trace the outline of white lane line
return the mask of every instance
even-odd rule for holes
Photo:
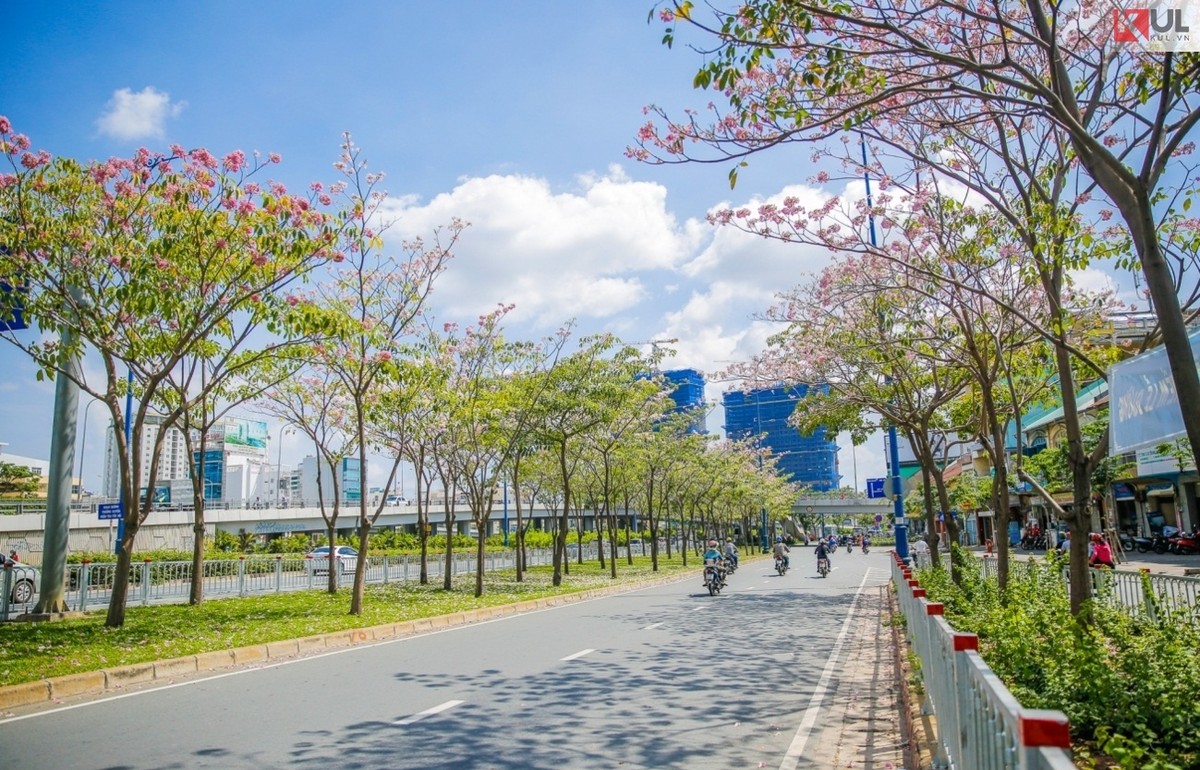
[[[663,622],[659,622],[647,626],[641,629],[641,630],[645,631],[654,629],[659,627],[663,625]]]
[[[560,661],[569,661],[577,659],[595,651],[594,649],[590,648],[575,653],[567,656],[560,659]]]
[[[394,722],[395,725],[406,725],[414,723],[452,708],[465,702],[461,700],[450,700],[426,710],[418,713],[411,716]]]
[[[868,569],[861,582],[840,632],[838,636],[797,731],[780,765],[780,770],[795,770],[802,755],[827,691],[829,682],[839,664],[838,659],[852,620],[856,617],[856,606],[872,570]]]

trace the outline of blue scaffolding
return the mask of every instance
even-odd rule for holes
[[[841,478],[838,469],[838,447],[836,442],[826,438],[824,428],[820,427],[809,437],[787,423],[798,401],[810,393],[810,386],[802,384],[745,391],[738,390],[727,392],[723,397],[726,436],[735,440],[760,439],[762,445],[775,458],[778,471],[792,481],[806,485],[817,491],[827,491],[839,488]],[[821,386],[813,386],[812,392],[828,392]]]

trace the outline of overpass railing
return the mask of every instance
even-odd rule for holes
[[[945,620],[943,604],[929,601],[909,567],[894,553],[892,575],[913,653],[920,659],[924,683],[923,712],[933,715],[937,749],[933,764],[938,768],[958,770],[1073,770],[1068,719],[1061,711],[1025,709],[978,654],[978,635],[955,631]]]

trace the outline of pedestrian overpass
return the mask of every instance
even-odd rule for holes
[[[816,522],[818,526],[829,525],[848,526],[855,517],[866,515],[874,516],[880,525],[891,521],[894,509],[892,501],[888,498],[880,498],[825,496],[800,497],[794,504],[791,519],[793,523],[801,521]],[[800,532],[793,532],[794,537]]]

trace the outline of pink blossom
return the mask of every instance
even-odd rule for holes
[[[281,162],[281,158],[280,154],[276,152],[269,153],[269,162],[277,164]]]
[[[245,163],[245,156],[242,151],[238,150],[230,153],[225,156],[222,163],[224,169],[229,172],[236,173],[242,169]]]
[[[11,124],[8,118],[4,116],[0,116],[0,133],[9,133],[11,130]]]
[[[290,295],[285,299],[290,306],[294,306],[298,305],[300,301],[299,298],[294,295]]]

